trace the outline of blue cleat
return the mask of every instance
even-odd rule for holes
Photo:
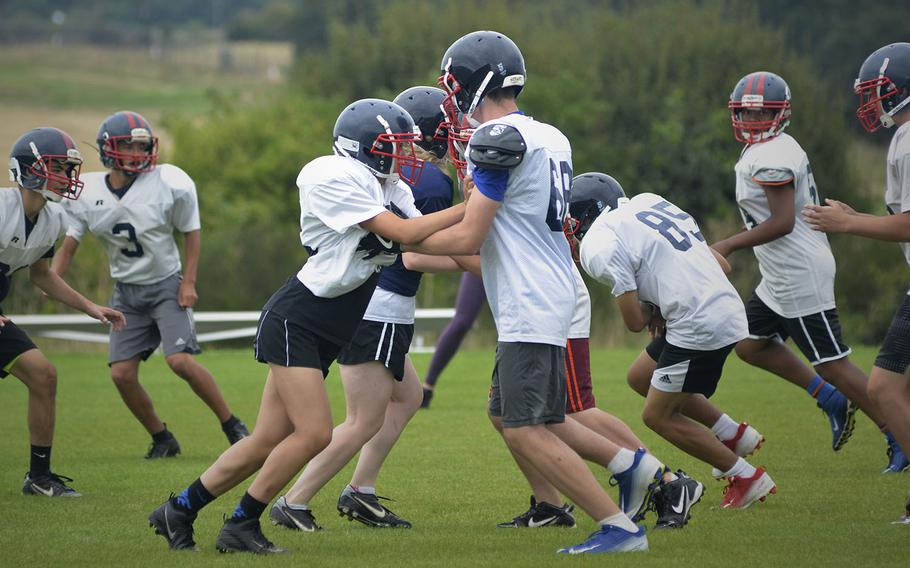
[[[826,415],[829,421],[832,433],[832,448],[835,452],[838,451],[845,445],[852,435],[855,423],[856,405],[839,391],[834,391],[824,403],[817,403]]]
[[[574,555],[588,553],[611,553],[645,551],[649,550],[648,541],[643,527],[638,527],[638,532],[630,532],[614,525],[604,525],[597,531],[593,533],[583,542],[577,545],[557,550],[557,553]]]
[[[889,464],[882,472],[883,474],[894,473],[900,473],[910,469],[910,461],[899,446],[890,431],[885,435],[888,443],[887,454],[889,458]]]
[[[628,470],[618,474],[614,474],[611,483],[619,486],[619,507],[634,523],[643,520],[654,491],[660,483],[665,467],[659,460],[640,447],[635,453],[633,464]]]

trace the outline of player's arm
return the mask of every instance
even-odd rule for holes
[[[617,297],[617,301],[624,323],[630,331],[639,332],[648,327],[658,312],[656,306],[650,303],[640,301],[637,289],[622,294]]]
[[[802,212],[803,217],[813,229],[828,233],[846,233],[884,241],[899,242],[910,242],[910,210],[896,215],[879,216],[864,214],[850,213],[851,209],[844,204],[831,200],[826,200],[826,205],[807,205]]]
[[[80,243],[76,238],[68,235],[64,239],[63,243],[53,256],[51,267],[52,270],[61,277],[65,275],[75,255]]]
[[[178,303],[183,308],[193,308],[198,300],[198,296],[195,285],[197,280],[198,264],[201,251],[201,232],[199,229],[184,233],[184,250],[185,262],[183,268],[183,275],[178,294]]]
[[[732,268],[728,261],[718,251],[713,248],[709,248],[717,261],[720,265],[722,269],[725,274],[730,274]]]
[[[418,243],[405,247],[409,251],[433,255],[475,255],[478,251],[490,228],[501,201],[488,198],[478,191],[469,201],[462,221],[444,230],[435,233]]]
[[[409,270],[432,273],[441,272],[450,272],[467,271],[479,276],[480,274],[480,259],[478,255],[457,256],[441,256],[431,255],[413,252],[406,252],[402,254],[402,260],[405,267]]]
[[[770,216],[764,221],[751,228],[713,244],[712,247],[724,257],[740,249],[749,248],[767,243],[789,234],[794,229],[796,216],[795,207],[795,188],[792,181],[782,185],[763,185],[770,209]]]
[[[383,212],[370,219],[359,223],[362,228],[385,238],[404,245],[411,245],[422,241],[433,234],[459,222],[465,216],[465,207],[462,203],[445,210],[410,219],[403,219],[390,212]]]
[[[122,313],[113,309],[97,305],[90,301],[72,288],[50,267],[50,263],[45,258],[29,266],[29,277],[33,283],[50,297],[78,310],[106,324],[112,324],[115,330],[120,330],[125,326],[126,320]]]

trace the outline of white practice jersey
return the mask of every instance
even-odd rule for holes
[[[885,198],[888,211],[893,214],[900,214],[910,212],[910,123],[905,123],[896,130],[890,144],[887,157],[886,190]],[[900,245],[908,264],[910,264],[910,243],[905,242]]]
[[[593,278],[612,286],[615,297],[637,289],[640,300],[657,305],[666,321],[666,338],[673,346],[702,351],[715,350],[747,338],[748,329],[744,305],[702,237],[697,224],[692,217],[658,195],[645,193],[636,196],[616,210],[600,215],[585,235],[580,249],[582,266]]]
[[[573,262],[573,270],[576,281],[576,301],[572,319],[568,334],[568,339],[586,339],[590,337],[591,317],[591,301],[589,293],[580,272]]]
[[[825,233],[813,230],[803,219],[800,212],[805,205],[820,202],[808,157],[796,140],[785,133],[768,141],[746,146],[736,166],[736,199],[746,227],[750,229],[770,218],[770,209],[763,184],[770,186],[792,183],[795,189],[795,223],[792,232],[753,249],[758,260],[762,279],[756,290],[758,297],[777,314],[787,318],[797,318],[835,308],[834,281],[836,268],[834,258]]]
[[[503,124],[513,126],[524,139],[526,150],[522,162],[509,171],[508,183],[503,200],[480,251],[483,281],[488,301],[496,323],[499,341],[537,343],[565,346],[576,300],[576,284],[569,244],[561,228],[566,212],[566,195],[570,187],[572,172],[570,143],[558,129],[521,114],[511,114],[484,124]],[[469,160],[469,168],[472,172],[474,166]],[[466,155],[470,156],[470,143]]]
[[[65,233],[67,220],[62,206],[56,203],[48,202],[38,215],[36,223],[26,239],[25,211],[20,190],[10,188],[0,188],[0,266],[0,278],[7,276],[20,269],[28,267],[35,263],[53,248],[56,241]]]
[[[410,189],[395,182],[381,184],[366,166],[353,158],[332,155],[318,158],[304,165],[297,178],[301,206],[300,235],[301,242],[311,254],[296,276],[314,295],[325,298],[334,298],[358,288],[373,274],[381,269],[381,265],[363,259],[364,253],[356,250],[362,238],[369,232],[358,225],[388,210],[386,206],[393,197]]]
[[[139,175],[121,199],[108,188],[105,172],[91,172],[81,176],[85,186],[79,200],[66,202],[65,207],[70,219],[67,235],[81,241],[86,233],[94,234],[101,242],[109,260],[112,279],[128,284],[147,285],[159,282],[181,271],[180,255],[174,236],[174,230],[185,233],[201,229],[195,183],[182,169],[169,164],[161,164],[151,171]]]

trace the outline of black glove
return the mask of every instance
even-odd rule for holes
[[[369,260],[378,265],[385,266],[393,264],[401,252],[399,243],[386,239],[369,231],[360,241],[356,250],[365,254],[361,257],[364,260]]]

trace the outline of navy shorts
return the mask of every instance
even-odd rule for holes
[[[905,374],[910,366],[910,295],[908,295],[897,310],[886,334],[885,339],[875,362],[875,366],[885,370],[901,374]]]

